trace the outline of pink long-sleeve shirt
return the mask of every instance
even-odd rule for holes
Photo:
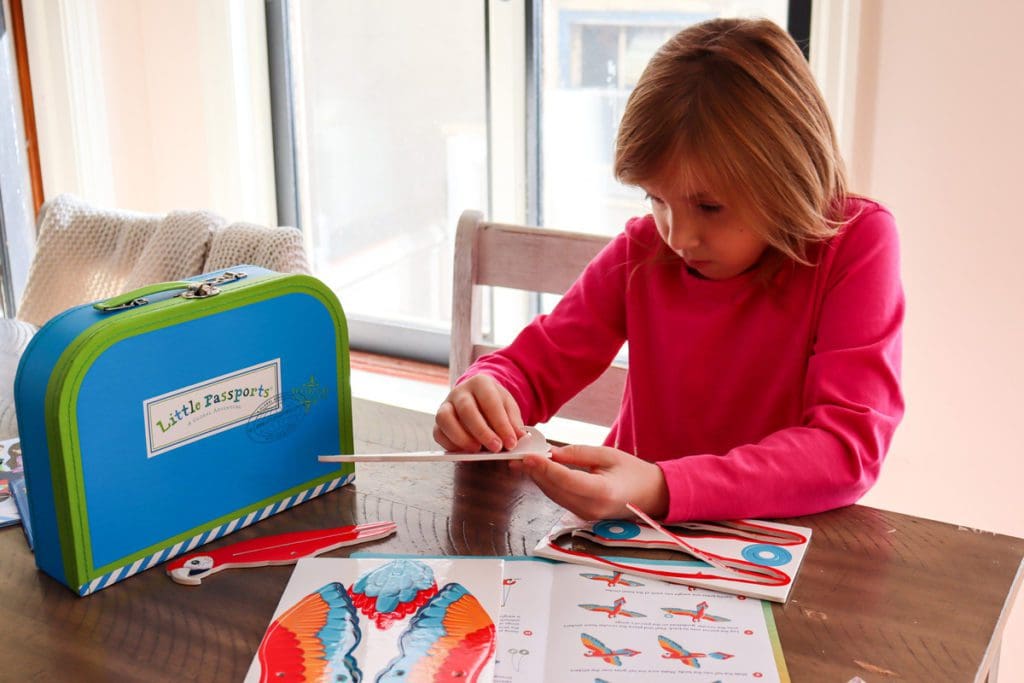
[[[897,230],[890,212],[875,202],[853,197],[847,204],[847,216],[857,216],[834,237],[810,250],[811,267],[787,263],[768,282],[756,269],[724,281],[705,280],[689,272],[681,259],[664,250],[652,216],[633,219],[587,267],[551,314],[537,317],[507,348],[479,359],[465,375],[491,374],[514,395],[527,424],[546,421],[571,397],[603,372],[624,342],[628,341],[628,375],[620,410],[605,443],[660,465],[670,496],[667,521],[800,516],[854,503],[874,483],[904,407],[899,380],[904,299],[900,278]]]

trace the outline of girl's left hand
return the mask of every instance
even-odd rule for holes
[[[633,515],[625,506],[630,502],[654,518],[663,518],[668,510],[668,491],[661,468],[616,448],[574,445],[552,449],[552,458],[529,454],[520,462],[510,461],[511,469],[525,471],[549,498],[585,520],[629,518]],[[566,465],[582,468],[574,469]]]

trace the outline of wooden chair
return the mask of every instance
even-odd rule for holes
[[[500,348],[483,340],[481,320],[481,287],[495,286],[534,292],[563,294],[597,253],[610,241],[608,237],[533,227],[485,222],[480,212],[467,210],[459,218],[455,243],[451,348],[449,370],[452,385],[478,357]],[[625,382],[626,367],[615,364],[562,407],[556,416],[609,427],[617,416]]]

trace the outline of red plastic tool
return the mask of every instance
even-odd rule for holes
[[[395,532],[396,523],[389,521],[350,526],[288,533],[251,539],[215,550],[190,554],[176,559],[167,564],[166,571],[175,582],[186,585],[199,585],[204,578],[223,569],[291,564],[304,557],[311,557],[340,547],[357,544],[385,537]]]

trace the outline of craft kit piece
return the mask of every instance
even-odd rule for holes
[[[174,560],[166,565],[165,571],[175,582],[185,585],[200,585],[203,579],[224,569],[255,567],[292,564],[305,557],[312,557],[341,547],[363,543],[389,536],[396,531],[395,522],[387,521],[352,526],[296,532],[261,537],[233,544],[212,551],[195,553]]]
[[[501,563],[486,559],[403,558],[399,559],[311,558],[298,561],[245,678],[246,682],[288,680],[317,681],[458,681],[462,683],[484,683],[493,680]]]
[[[551,448],[540,431],[533,427],[526,427],[527,434],[520,439],[514,448],[497,452],[484,451],[474,452],[433,451],[339,455],[319,455],[319,462],[343,462],[347,463],[364,462],[394,462],[398,461],[419,462],[458,462],[508,460],[519,460],[528,454],[550,455]]]
[[[811,536],[810,528],[757,520],[739,520],[716,522],[691,522],[661,525],[635,507],[628,506],[643,522],[628,520],[586,521],[567,513],[538,544],[531,553],[536,556],[595,567],[625,574],[653,577],[665,581],[779,602],[787,600]],[[678,561],[617,554],[599,555],[571,548],[572,538],[584,539],[610,548],[664,550],[680,553],[685,556]]]
[[[352,452],[347,327],[338,299],[323,283],[311,276],[279,273],[252,266],[239,266],[183,281],[157,284],[96,304],[74,307],[54,317],[36,333],[21,359],[14,387],[37,566],[83,596],[353,480],[353,465],[333,466],[316,462],[318,452]]]

